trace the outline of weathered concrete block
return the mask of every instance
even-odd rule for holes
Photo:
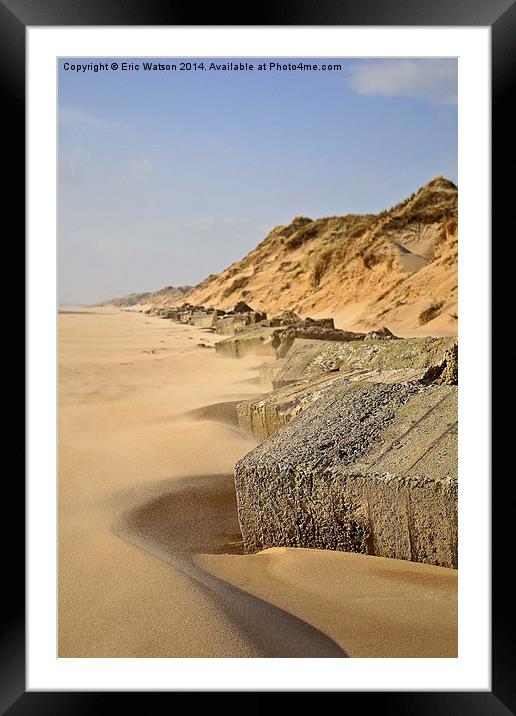
[[[278,359],[274,362],[265,364],[259,367],[258,371],[260,384],[269,391],[272,390],[274,377],[275,377],[283,365],[284,359]]]
[[[293,345],[296,338],[301,339],[309,339],[323,341],[335,341],[340,342],[361,341],[373,339],[378,340],[401,340],[385,327],[369,333],[353,332],[335,328],[333,319],[318,319],[306,318],[304,320],[288,326],[276,332],[273,339],[273,344],[279,357],[284,357]]]
[[[245,314],[233,314],[235,315],[230,315],[219,318],[215,323],[215,334],[222,335],[230,336],[235,334],[239,330],[245,328],[246,324],[246,319]]]
[[[220,335],[232,335],[243,330],[250,326],[257,325],[266,319],[266,313],[254,311],[252,309],[248,311],[243,311],[224,316],[215,322],[215,332]]]
[[[275,351],[270,342],[274,329],[258,326],[248,328],[244,331],[221,341],[215,343],[216,352],[226,357],[237,358],[250,354],[263,355],[275,355]]]
[[[294,383],[271,392],[265,396],[241,402],[237,407],[238,421],[240,428],[250,433],[259,440],[263,440],[284,426],[293,418],[316,401],[329,394],[338,387],[352,389],[353,385],[339,375],[329,375],[318,379],[309,384],[302,382]]]
[[[246,550],[251,553],[273,546],[307,547],[359,552],[453,567],[457,567],[457,389],[453,386],[425,386],[418,384],[362,384],[345,382],[333,385],[330,395],[324,396],[259,445],[236,464],[235,477],[239,518]]]
[[[176,309],[166,309],[168,310],[164,310],[159,314],[162,318],[171,320],[178,321],[180,316],[180,312]]]
[[[391,383],[421,380],[425,377],[426,382],[447,383],[456,383],[458,367],[456,342],[437,358],[434,353],[430,352],[430,358],[438,360],[434,366],[428,367],[428,360],[424,360],[419,366],[399,368],[400,352],[389,349],[383,349],[383,340],[381,347],[382,359],[376,363],[384,368],[366,367],[371,356],[370,348],[350,352],[347,366],[342,364],[340,370],[323,373],[309,382],[302,380],[287,383],[260,398],[242,402],[237,411],[240,427],[259,439],[264,439],[287,424],[290,420],[317,400],[334,390],[345,391],[347,383],[368,382]],[[261,369],[262,384],[267,387],[271,383],[276,386],[280,381],[279,374],[283,374],[288,358],[277,360],[278,365],[273,364]],[[300,355],[296,357],[295,365],[298,369],[309,364],[314,354],[321,350],[320,345],[316,351],[311,351],[308,343],[302,345]],[[352,360],[353,355],[358,360],[355,365]],[[389,360],[394,367],[388,368]]]
[[[235,313],[247,313],[252,312],[255,310],[253,308],[243,301],[241,300],[236,303],[233,309],[234,314]]]
[[[334,320],[333,318],[325,318],[313,319],[309,317],[304,318],[304,323],[310,325],[310,324],[319,326],[320,327],[328,329],[335,329]]]
[[[215,323],[217,319],[217,315],[213,312],[214,313],[204,313],[194,314],[190,316],[188,320],[188,324],[194,326],[203,328],[212,327]]]
[[[449,357],[456,349],[457,339],[452,337],[444,338],[415,338],[392,340],[367,339],[362,341],[338,342],[305,340],[296,338],[286,357],[282,368],[275,377],[273,383],[274,388],[279,388],[294,382],[301,381],[309,382],[322,375],[337,371],[353,379],[367,373],[371,381],[394,382],[403,382],[409,380],[423,380],[428,373],[429,382],[437,379],[449,362]]]
[[[365,334],[352,332],[319,325],[312,320],[300,323],[281,329],[276,330],[273,340],[273,345],[279,357],[284,357],[288,352],[294,343],[296,339],[308,339],[320,341],[335,341],[339,342],[356,341],[360,341],[364,339]]]

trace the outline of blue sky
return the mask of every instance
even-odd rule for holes
[[[124,60],[141,65],[139,71],[114,70],[77,72],[64,69],[65,64],[109,63],[114,59],[65,58],[59,61],[59,154],[58,223],[59,302],[84,303],[133,291],[156,290],[166,285],[193,284],[239,259],[258,244],[273,226],[287,223],[298,214],[312,217],[380,211],[398,202],[435,176],[443,175],[457,182],[457,69],[455,60],[392,60],[302,59],[319,67],[318,71],[258,71],[257,66],[271,59],[216,58],[215,62],[252,62],[254,71],[143,71],[143,58]],[[320,66],[331,61],[343,65],[339,71],[321,70]],[[160,62],[178,64],[182,61],[169,58]],[[207,67],[211,60],[197,59]],[[282,63],[299,61],[280,58]]]

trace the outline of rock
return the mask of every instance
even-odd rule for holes
[[[343,381],[258,446],[236,464],[235,475],[239,519],[246,551],[251,553],[274,546],[319,548],[357,552],[451,567],[457,567],[457,388],[452,386],[423,386],[419,384],[355,384]]]
[[[303,319],[294,312],[292,311],[284,311],[284,312],[266,321],[262,321],[262,325],[266,325],[270,327],[309,326],[319,326],[322,328],[334,328],[334,321],[332,318],[316,319],[309,318]]]
[[[205,405],[187,412],[185,416],[198,420],[205,420],[226,423],[237,426],[237,420],[236,411],[237,401],[224,401],[222,402]]]
[[[313,319],[308,317],[303,320],[306,325],[315,325],[319,326],[323,328],[333,329],[335,328],[334,323],[334,318],[329,318]]]
[[[284,357],[292,346],[296,338],[301,338],[322,341],[349,341],[364,340],[365,334],[361,333],[356,333],[328,327],[323,327],[312,321],[309,323],[305,322],[293,325],[276,331],[273,340],[273,346],[276,350],[278,357]]]
[[[247,304],[243,301],[239,301],[235,306],[233,310],[236,313],[245,313],[253,311],[253,309]]]
[[[393,340],[399,340],[399,337],[395,336],[386,326],[367,333],[365,337],[367,339],[372,339]]]
[[[256,324],[260,323],[268,318],[265,312],[254,311],[254,310],[245,314],[247,320],[247,325]]]
[[[162,317],[170,320],[179,321],[181,315],[181,311],[177,309],[170,309],[168,310],[162,314]]]
[[[302,322],[301,317],[293,311],[289,310],[285,310],[273,319],[279,321],[279,325],[291,325]]]
[[[216,343],[215,348],[216,352],[226,357],[237,358],[248,354],[267,355],[275,355],[275,351],[271,344],[271,339],[274,329],[258,326],[250,327],[243,331]]]
[[[338,385],[347,380],[337,375],[329,375],[321,378],[309,384],[298,382],[271,392],[262,397],[240,402],[237,407],[238,422],[241,429],[252,434],[258,440],[263,440],[286,425],[289,421],[316,401],[335,390]]]
[[[306,340],[296,338],[286,357],[282,367],[273,379],[273,388],[279,388],[298,381],[309,382],[325,374],[338,371],[352,379],[368,374],[372,382],[403,382],[411,380],[424,380],[432,383],[432,374],[429,370],[443,364],[448,350],[456,343],[456,339],[452,337],[444,338],[417,338],[394,340],[383,340],[371,339],[341,342]],[[437,373],[441,375],[441,370],[434,372],[434,378]]]
[[[216,333],[223,335],[232,335],[244,329],[248,326],[256,325],[264,321],[266,314],[252,310],[247,312],[235,313],[226,315],[218,319],[214,324]]]
[[[445,353],[443,359],[439,365],[431,366],[422,378],[423,383],[447,384],[454,385],[458,385],[458,342],[456,339]]]
[[[194,314],[190,315],[187,321],[188,324],[198,327],[205,328],[214,326],[214,325],[217,320],[217,314],[214,312],[209,313],[205,312],[195,312]]]
[[[241,428],[251,433],[255,438],[262,440],[286,425],[289,421],[325,394],[329,394],[334,390],[342,390],[346,382],[358,383],[362,382],[397,383],[418,381],[424,384],[457,384],[457,346],[456,342],[440,354],[430,351],[429,357],[437,363],[429,368],[423,359],[418,366],[410,351],[409,356],[411,368],[399,367],[400,352],[389,349],[385,350],[383,343],[379,343],[380,349],[384,354],[382,360],[376,355],[375,367],[368,364],[367,360],[372,357],[368,349],[354,350],[347,363],[343,365],[331,360],[323,364],[326,370],[309,382],[302,380],[291,382],[270,392],[259,399],[255,398],[242,402],[237,411]],[[260,368],[260,380],[264,386],[277,385],[281,379],[277,376],[283,371],[288,358],[278,360],[278,365],[273,364]],[[422,347],[429,348],[426,340]],[[302,351],[307,352],[308,344]]]
[[[246,322],[245,314],[231,314],[219,318],[214,324],[215,332],[219,335],[234,335],[239,330],[243,328],[247,325]]]
[[[264,320],[260,323],[265,327],[279,327],[283,325],[285,325],[280,318],[276,317],[275,318]]]

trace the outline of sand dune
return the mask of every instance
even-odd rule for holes
[[[256,248],[218,274],[212,274],[185,294],[177,294],[178,289],[164,289],[146,296],[137,307],[154,309],[167,306],[181,305],[186,300],[192,304],[231,309],[240,299],[271,316],[290,309],[303,317],[333,317],[338,328],[367,332],[387,325],[398,336],[435,335],[456,335],[458,326],[457,305],[457,213],[458,191],[453,183],[442,177],[437,177],[395,206],[378,214],[336,216],[317,219],[296,216],[289,224],[275,227]],[[131,295],[115,301],[115,305],[135,306]],[[433,305],[431,315],[424,313]]]
[[[242,552],[242,543],[238,525],[232,475],[212,475],[172,481],[158,486],[159,496],[146,502],[123,516],[116,528],[119,535],[154,554],[192,579],[194,584],[203,589],[208,599],[215,599],[224,614],[248,639],[250,647],[261,656],[274,657],[346,657],[346,652],[328,636],[301,618],[265,599],[247,592],[246,585],[235,585],[202,568],[195,560],[195,555],[204,552],[228,554]],[[222,653],[218,656],[236,656],[232,653]]]
[[[232,477],[233,464],[257,443],[238,431],[233,417],[235,401],[264,392],[255,379],[260,357],[228,362],[198,344],[213,344],[214,336],[202,330],[134,313],[98,309],[59,316],[59,657],[110,657],[405,656],[453,656],[456,652],[456,572],[436,567],[363,556],[307,550],[270,550],[254,556],[242,556]]]
[[[246,557],[201,555],[196,560],[206,571],[286,610],[328,635],[351,657],[453,657],[457,655],[457,620],[456,603],[457,573],[449,569],[365,555],[330,551],[286,548],[274,548]]]
[[[275,227],[256,248],[218,274],[212,274],[191,289],[170,287],[148,294],[131,294],[107,301],[103,305],[151,310],[182,305],[185,301],[200,306],[230,309],[241,300],[272,316],[291,309],[302,317],[322,318],[333,317],[338,328],[357,331],[372,331],[387,325],[399,337],[458,335],[458,236],[457,213],[458,191],[453,182],[438,176],[409,197],[390,209],[375,215],[348,215],[313,219],[297,216],[289,224]]]

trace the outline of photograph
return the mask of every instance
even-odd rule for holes
[[[458,367],[459,293],[458,57],[209,57],[73,56],[57,57],[57,658],[394,658],[457,659],[459,610]]]
[[[98,714],[126,707],[154,711],[172,708],[176,693],[342,692],[347,705],[405,716],[516,714],[512,594],[506,587],[511,503],[495,464],[505,437],[491,426],[496,388],[491,340],[497,335],[492,273],[514,193],[506,175],[513,155],[516,0],[470,1],[330,0],[322,5],[193,9],[155,0],[79,0],[0,0],[0,87],[5,106],[6,210],[15,220],[6,248],[20,248],[25,269],[24,297],[10,313],[24,329],[24,368],[25,474],[3,480],[9,522],[0,646],[0,712],[8,716]],[[19,346],[9,330],[8,354]]]

